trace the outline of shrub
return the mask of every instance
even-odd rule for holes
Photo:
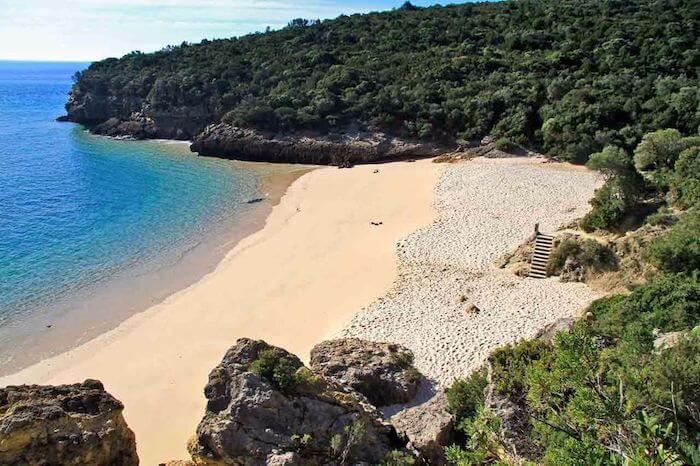
[[[617,265],[617,258],[612,250],[608,247],[593,239],[589,239],[584,242],[578,258],[581,264],[586,268],[596,271],[610,270],[615,268]]]
[[[572,257],[578,261],[584,268],[584,270],[601,271],[614,269],[617,265],[617,258],[611,249],[595,240],[591,239],[585,240],[582,244],[579,240],[572,238],[567,238],[560,242],[552,253],[548,262],[548,274],[555,274],[559,272],[566,262],[567,258]]]
[[[583,229],[588,232],[596,230],[609,230],[620,224],[629,208],[629,203],[626,199],[619,186],[619,182],[613,180],[609,180],[600,188],[595,191],[594,196],[590,202],[592,210],[584,216],[580,224]]]
[[[296,374],[298,367],[288,358],[282,355],[278,350],[272,349],[267,349],[260,352],[255,360],[250,365],[249,370],[259,375],[270,382],[277,388],[283,391],[291,391],[296,385]]]
[[[541,340],[523,340],[514,345],[507,345],[493,351],[489,357],[492,369],[491,378],[494,390],[508,397],[516,400],[522,397],[526,391],[525,382],[525,372],[528,365],[533,362],[541,358],[549,349],[549,345]]]
[[[464,418],[473,417],[476,413],[478,408],[484,404],[484,391],[487,385],[487,378],[484,370],[473,372],[468,378],[455,380],[446,392],[448,404],[448,410],[453,413],[458,421]]]
[[[700,209],[693,209],[681,217],[680,221],[671,228],[668,233],[655,239],[647,248],[645,252],[645,258],[654,265],[664,271],[676,273],[680,272],[691,273],[700,269]]]
[[[683,151],[680,155],[676,163],[670,182],[670,191],[672,203],[683,209],[687,209],[700,204],[700,146],[696,146]]]
[[[578,241],[573,238],[566,238],[560,242],[556,248],[552,252],[548,261],[547,269],[550,275],[557,273],[564,265],[568,257],[576,257],[580,255],[581,247]]]
[[[495,147],[497,150],[506,151],[516,148],[516,145],[507,138],[498,138],[495,143]]]
[[[628,296],[619,295],[601,299],[593,303],[589,308],[596,318],[591,328],[595,333],[607,335],[616,338],[639,338],[639,328],[650,334],[655,328],[665,332],[681,330],[700,324],[700,285],[696,278],[689,276],[664,274],[656,277],[646,284],[636,289]]]

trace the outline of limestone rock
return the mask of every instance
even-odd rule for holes
[[[551,342],[556,334],[561,331],[569,331],[577,319],[566,317],[564,318],[560,318],[548,325],[542,329],[537,333],[536,338],[547,342]]]
[[[454,150],[454,143],[445,145],[421,142],[411,142],[376,132],[361,132],[348,130],[341,133],[324,135],[315,133],[273,134],[221,123],[208,126],[199,134],[194,137],[191,150],[201,155],[234,158],[240,160],[292,163],[326,164],[347,167],[357,163],[364,163],[381,160],[401,158],[436,156]]]
[[[399,344],[373,342],[352,338],[321,342],[311,350],[310,366],[313,371],[339,383],[348,386],[365,396],[373,404],[378,407],[408,402],[416,395],[422,376],[412,365],[414,353]]]
[[[423,404],[405,409],[391,417],[391,422],[399,433],[405,436],[409,442],[408,446],[418,452],[426,464],[433,465],[445,465],[444,447],[456,442],[453,417],[447,410],[447,401],[444,393],[440,393]]]
[[[305,464],[332,465],[347,464],[379,464],[391,450],[402,448],[402,444],[394,430],[364,398],[321,376],[311,374],[294,355],[261,341],[241,339],[226,354],[221,362],[210,374],[205,394],[208,401],[205,414],[197,429],[196,439],[188,446],[195,463],[211,465],[241,465],[252,466],[270,464],[280,465]]]
[[[123,405],[107,392],[99,381],[87,380],[81,384],[54,386],[10,386],[0,389],[0,465],[36,465],[59,464],[64,465],[129,466],[138,464],[134,435],[122,417]]]

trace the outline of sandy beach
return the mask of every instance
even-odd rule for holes
[[[597,174],[582,167],[555,163],[542,163],[542,159],[481,159],[450,165],[444,171],[435,189],[438,219],[401,240],[397,247],[399,275],[389,291],[359,313],[337,336],[353,336],[373,340],[401,343],[414,351],[416,365],[437,387],[449,385],[455,378],[466,376],[480,366],[493,348],[525,338],[532,338],[543,327],[559,318],[574,316],[600,295],[581,283],[562,283],[555,277],[544,279],[521,278],[495,266],[495,260],[520,245],[532,233],[535,223],[540,223],[541,231],[551,233],[589,211],[588,200],[601,181]],[[469,305],[475,305],[481,312],[468,313]]]
[[[102,381],[106,389],[124,403],[126,420],[135,433],[142,464],[151,465],[168,460],[187,458],[186,446],[204,412],[203,388],[208,374],[238,337],[261,338],[306,358],[313,345],[341,329],[359,309],[380,297],[392,285],[397,273],[396,242],[435,218],[434,189],[443,166],[426,161],[359,166],[344,171],[333,167],[319,168],[297,179],[271,213],[262,229],[238,243],[213,272],[194,284],[141,313],[132,316],[116,328],[76,348],[0,379],[0,386],[25,383],[50,384],[71,383],[93,377]]]

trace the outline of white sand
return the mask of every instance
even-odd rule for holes
[[[403,239],[398,246],[399,276],[391,290],[357,315],[339,335],[401,343],[414,351],[417,368],[440,385],[446,385],[456,378],[465,376],[480,365],[492,349],[503,344],[534,336],[539,329],[558,318],[572,316],[599,295],[582,284],[561,283],[555,278],[542,280],[518,277],[494,266],[494,261],[523,242],[532,233],[535,223],[541,223],[541,231],[550,232],[586,213],[589,208],[588,201],[599,181],[595,174],[580,167],[558,164],[542,164],[540,159],[475,159],[468,162],[447,166],[436,188],[438,220]],[[479,314],[469,315],[464,311],[471,302],[482,310]],[[456,299],[461,293],[467,300],[461,303]]]
[[[296,180],[272,212],[263,229],[240,242],[213,272],[194,285],[173,295],[164,302],[130,318],[117,328],[77,348],[0,380],[0,386],[22,383],[59,384],[94,378],[103,381],[105,388],[124,403],[126,420],[135,433],[142,464],[150,466],[166,460],[187,458],[186,444],[204,413],[205,400],[203,390],[209,372],[221,359],[226,350],[240,337],[260,338],[307,358],[311,347],[342,326],[358,309],[374,300],[389,288],[396,275],[395,245],[398,240],[434,218],[433,191],[440,168],[428,160],[414,163],[395,163],[378,166],[360,166],[347,170],[330,167],[313,171]],[[370,221],[384,222],[379,226],[370,225]]]

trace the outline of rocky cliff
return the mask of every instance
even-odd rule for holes
[[[84,465],[107,466],[129,466],[138,464],[134,435],[122,417],[122,404],[105,391],[101,383],[93,380],[87,380],[81,384],[54,386],[10,386],[0,389],[0,465]]]

